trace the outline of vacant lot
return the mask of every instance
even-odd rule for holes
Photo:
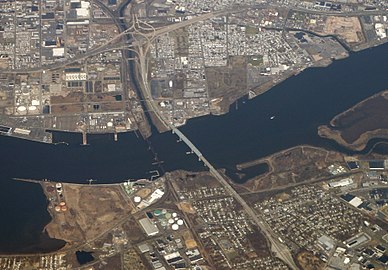
[[[81,244],[91,240],[115,227],[117,223],[120,223],[125,217],[129,217],[130,207],[126,200],[121,193],[121,188],[118,186],[96,186],[69,184],[63,184],[63,200],[66,204],[68,209],[64,212],[51,211],[53,219],[46,228],[50,236],[56,238],[65,240],[68,244],[73,245]]]
[[[331,34],[336,35],[345,40],[349,44],[362,42],[364,40],[363,36],[360,22],[357,17],[343,17],[329,16],[326,21],[324,29],[324,34]]]

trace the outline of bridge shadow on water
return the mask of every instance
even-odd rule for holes
[[[317,134],[318,125],[327,124],[336,115],[344,111],[369,96],[388,88],[388,78],[385,73],[388,68],[388,44],[381,46],[352,54],[349,58],[335,62],[327,68],[319,68],[309,69],[285,81],[264,94],[252,100],[240,100],[238,108],[223,116],[208,116],[191,120],[180,129],[211,163],[217,168],[226,168],[233,172],[236,164],[260,158],[296,145],[307,144],[342,151],[348,154],[353,153],[328,140],[320,138]],[[84,183],[91,178],[100,183],[120,182],[129,179],[150,178],[156,169],[159,173],[181,169],[195,171],[207,169],[194,154],[185,154],[191,150],[182,142],[177,143],[178,137],[172,133],[155,134],[145,141],[133,132],[119,135],[119,142],[114,142],[113,135],[93,135],[88,138],[90,146],[81,146],[82,138],[81,134],[54,133],[55,141],[67,141],[70,145],[49,145],[0,136],[0,162],[2,170],[0,186],[0,213],[3,222],[0,228],[0,252],[10,252],[47,249],[54,247],[42,237],[42,230],[50,218],[46,210],[47,202],[39,186],[11,181],[13,177]],[[364,154],[379,140],[375,139],[369,142]],[[376,150],[386,151],[381,144]],[[58,247],[63,243],[57,242]]]

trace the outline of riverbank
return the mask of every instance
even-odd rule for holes
[[[340,61],[336,61],[325,69],[308,69],[279,84],[256,98],[239,103],[238,109],[221,116],[208,116],[188,121],[180,130],[191,140],[211,163],[217,168],[235,169],[238,164],[260,159],[281,151],[300,145],[312,145],[335,151],[343,151],[348,155],[357,154],[340,146],[332,140],[325,139],[317,135],[318,126],[327,124],[337,115],[365,99],[387,88],[388,44],[369,50],[364,50]],[[186,153],[190,151],[185,144],[177,142],[177,137],[168,132],[162,134],[154,133],[146,142],[139,134],[131,133],[118,134],[118,141],[115,142],[112,135],[88,135],[89,147],[81,146],[82,138],[81,134],[63,133],[53,133],[54,142],[65,142],[70,145],[50,145],[11,138],[7,136],[0,136],[0,147],[5,154],[0,155],[0,163],[3,167],[0,184],[0,210],[6,222],[0,227],[0,251],[17,253],[36,246],[45,226],[51,220],[47,210],[47,201],[39,186],[27,183],[18,183],[10,179],[17,177],[39,179],[87,184],[87,179],[96,179],[98,184],[123,182],[127,179],[150,178],[154,175],[177,170],[202,171],[206,169],[196,156]],[[379,140],[371,140],[363,153],[368,153]],[[377,150],[386,152],[381,144]]]
[[[264,163],[268,165],[269,170],[263,174],[255,176],[243,183],[233,185],[241,190],[245,189],[245,192],[253,192],[276,189],[288,186],[298,185],[298,184],[306,182],[304,181],[309,178],[309,182],[332,176],[327,168],[329,165],[334,164],[344,163],[344,159],[343,155],[337,152],[328,150],[321,148],[306,145],[302,145],[281,151],[272,155],[254,161],[238,164],[236,167],[241,170]]]
[[[359,151],[364,149],[369,140],[376,138],[388,138],[388,90],[385,90],[370,97],[364,100],[342,113],[337,115],[330,121],[330,125],[323,125],[318,127],[318,133],[321,137],[335,140],[338,143],[350,149]]]

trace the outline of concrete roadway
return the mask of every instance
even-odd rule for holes
[[[294,262],[293,258],[288,248],[277,239],[272,236],[273,232],[263,218],[256,213],[228,182],[212,165],[202,154],[196,146],[178,129],[170,124],[171,131],[176,134],[183,142],[189,146],[189,147],[208,168],[210,172],[219,182],[226,190],[243,208],[250,218],[265,236],[269,240],[272,252],[279,258],[287,264],[292,269],[298,269]]]
[[[0,72],[5,74],[14,73],[26,73],[39,72],[45,70],[50,70],[60,68],[106,51],[110,51],[116,49],[123,49],[125,46],[132,47],[128,44],[131,44],[135,47],[143,45],[150,39],[152,41],[157,37],[162,35],[195,23],[233,12],[236,12],[236,9],[228,9],[224,10],[211,12],[197,16],[192,19],[169,25],[153,31],[140,35],[143,37],[134,41],[130,39],[123,42],[113,42],[126,35],[131,33],[133,29],[133,26],[123,31],[100,46],[83,54],[77,55],[73,58],[59,63],[55,63],[39,67],[27,69],[3,70]],[[318,11],[301,8],[292,8],[289,10],[304,12],[314,14],[328,15],[345,16],[375,15],[381,14],[385,14],[386,11],[378,10],[366,11],[344,12],[345,13],[322,11]],[[97,1],[95,2],[107,13],[115,19],[114,15],[102,2]],[[265,8],[269,5],[256,5],[255,8]],[[239,7],[241,11],[252,7],[247,6],[245,7]],[[272,5],[270,6],[277,7],[276,5]],[[117,24],[116,19],[115,22]]]
[[[353,16],[374,15],[383,15],[387,13],[387,11],[379,10],[362,11],[344,12],[325,11],[313,10],[301,8],[290,8],[290,11],[297,11],[312,14],[325,15],[329,16],[330,15],[340,16],[344,17]]]
[[[209,169],[210,172],[237,202],[241,205],[252,220],[260,229],[271,243],[271,250],[292,269],[298,269],[288,248],[277,239],[272,236],[272,232],[268,225],[246,202],[233,188],[192,143],[186,136],[175,127],[164,119],[159,109],[153,102],[148,83],[146,59],[147,51],[143,52],[142,47],[144,44],[144,37],[148,43],[159,36],[181,28],[185,27],[194,23],[209,19],[229,12],[231,11],[212,12],[198,16],[193,19],[170,25],[143,35],[140,39],[136,40],[132,43],[133,47],[139,47],[137,52],[139,57],[140,72],[142,79],[144,95],[148,106],[152,109],[160,121],[166,128],[170,129],[180,137]],[[130,33],[131,28],[122,32],[98,48],[83,55],[82,59],[86,58],[99,53],[107,49],[112,48],[111,43],[121,37],[129,33]],[[53,64],[48,67],[38,68],[36,71],[49,68],[59,68]],[[371,12],[359,12],[358,15],[369,14],[374,14]],[[65,62],[58,67],[64,66],[69,63]],[[79,57],[77,60],[70,60],[74,62],[81,60]],[[354,15],[357,13],[352,13],[348,15]],[[19,72],[27,72],[25,70]],[[15,70],[11,72],[18,72]]]
[[[113,43],[113,42],[126,35],[131,33],[134,29],[131,27],[110,39],[102,45],[83,54],[77,55],[73,58],[59,63],[55,63],[39,67],[27,69],[1,70],[1,73],[7,74],[14,73],[27,73],[40,72],[44,70],[50,70],[60,68],[80,61],[90,57],[106,51],[110,51],[116,49],[129,48],[144,45],[145,42],[147,42],[146,38],[152,38],[151,42],[155,38],[159,36],[181,28],[185,27],[194,23],[212,18],[230,12],[230,10],[222,10],[224,11],[213,12],[201,15],[192,19],[170,25],[154,31],[144,34],[142,34],[140,39],[134,40],[129,40]]]
[[[228,182],[212,165],[202,154],[196,146],[178,129],[166,120],[165,120],[158,107],[154,102],[152,98],[147,76],[146,51],[145,53],[140,45],[138,49],[140,75],[143,86],[142,89],[146,102],[148,108],[153,111],[155,115],[159,120],[167,129],[171,129],[173,133],[177,134],[180,139],[188,146],[209,169],[210,173],[214,176],[233,198],[242,206],[248,215],[255,224],[265,235],[271,244],[271,249],[277,257],[278,257],[287,264],[292,269],[299,269],[295,264],[291,254],[287,247],[276,238],[272,237],[271,232],[268,226],[246,202],[233,188]],[[166,29],[161,29],[152,33],[156,36],[166,33]],[[185,22],[185,24],[180,23],[180,27],[184,27],[197,21],[190,20]],[[171,31],[178,29],[176,25],[171,25],[168,30]],[[206,17],[211,18],[211,16],[206,16]],[[219,16],[213,14],[212,16]]]
[[[202,154],[196,146],[177,128],[165,120],[158,107],[152,99],[151,93],[148,82],[147,73],[148,75],[145,54],[141,45],[138,52],[139,58],[139,65],[141,80],[143,85],[142,90],[148,108],[153,111],[155,115],[164,126],[168,129],[170,129],[198,156],[199,160],[203,162],[208,167],[210,172],[228,192],[244,209],[248,215],[264,234],[271,244],[271,250],[292,269],[299,269],[295,264],[291,254],[287,247],[276,238],[272,237],[271,232],[263,219],[260,219],[255,212],[224,178]]]

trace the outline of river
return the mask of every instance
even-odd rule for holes
[[[388,88],[388,43],[378,47],[351,54],[348,58],[336,61],[328,67],[308,69],[274,87],[264,94],[252,100],[240,100],[238,110],[232,109],[230,113],[222,116],[207,116],[191,120],[181,130],[202,152],[215,167],[233,169],[235,164],[259,158],[299,144],[308,144],[347,152],[333,142],[317,136],[317,127],[322,124],[328,124],[333,117],[366,98],[376,93]],[[0,185],[0,212],[2,219],[0,230],[0,252],[26,252],[53,249],[63,243],[47,241],[41,233],[50,218],[46,210],[47,203],[39,186],[12,181],[16,177],[85,183],[87,179],[96,179],[97,183],[116,182],[150,176],[150,171],[157,169],[161,172],[179,169],[200,170],[205,168],[194,155],[187,155],[188,147],[182,143],[177,143],[177,138],[172,133],[155,134],[146,142],[133,133],[119,134],[119,142],[114,142],[113,135],[97,135],[89,136],[90,146],[81,146],[82,137],[78,134],[56,133],[53,138],[57,141],[67,141],[70,145],[51,145],[0,136],[0,162],[2,170]],[[162,166],[152,165],[155,161],[154,152],[158,154],[158,159],[163,162]],[[271,121],[270,116],[276,116]]]

